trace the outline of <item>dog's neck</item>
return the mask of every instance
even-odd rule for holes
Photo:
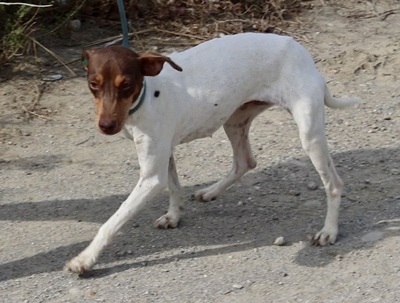
[[[145,98],[146,90],[146,82],[147,81],[143,80],[143,85],[140,93],[138,98],[136,100],[132,105],[128,112],[129,116],[136,112],[141,106],[142,105]]]

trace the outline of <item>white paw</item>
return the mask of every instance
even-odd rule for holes
[[[180,216],[178,215],[172,215],[168,213],[167,213],[155,221],[155,227],[161,229],[176,228],[178,225]]]
[[[78,274],[82,274],[86,272],[91,269],[92,266],[94,265],[95,261],[93,258],[86,257],[81,254],[79,255],[68,262],[66,264],[64,268],[65,271],[68,271],[73,272]]]
[[[194,196],[197,201],[203,202],[207,202],[215,200],[219,194],[210,187],[207,188],[201,189],[195,192]]]
[[[311,243],[316,246],[324,246],[330,244],[334,244],[337,238],[338,233],[338,229],[336,228],[328,228],[324,227],[324,228],[311,238]]]

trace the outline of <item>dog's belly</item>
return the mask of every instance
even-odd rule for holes
[[[226,114],[219,113],[218,115],[214,115],[205,122],[201,123],[199,122],[200,127],[195,127],[196,124],[194,119],[190,120],[192,128],[186,128],[186,130],[192,129],[189,131],[181,134],[178,140],[178,144],[185,143],[198,139],[206,137],[210,137],[226,122],[235,122],[240,123],[242,119],[239,117],[247,117],[249,112],[256,111],[260,113],[269,107],[273,106],[273,102],[269,102],[259,101],[254,100],[245,103],[240,106],[235,110]],[[234,117],[233,121],[230,120]]]
[[[211,137],[222,125],[228,118],[229,117],[225,117],[223,118],[217,119],[215,120],[211,123],[205,123],[200,127],[196,128],[192,128],[192,130],[186,133],[181,134],[180,138],[178,140],[178,144],[187,143],[194,140],[207,137]]]
[[[218,127],[208,128],[204,129],[193,132],[183,137],[178,144],[187,143],[197,139],[208,137],[211,137],[214,132],[218,130],[220,126],[216,126]]]

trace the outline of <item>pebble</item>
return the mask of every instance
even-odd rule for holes
[[[310,181],[309,183],[308,181],[307,188],[311,190],[316,190],[318,187],[316,183],[312,181]]]
[[[235,289],[242,289],[245,287],[242,285],[238,284],[234,284],[233,287]]]
[[[296,190],[290,190],[289,193],[290,195],[295,196],[299,196],[300,195],[300,191]]]
[[[278,246],[282,246],[286,244],[286,241],[284,237],[282,236],[278,237],[277,237],[274,242],[274,245]]]
[[[76,20],[71,20],[69,24],[69,28],[74,31],[79,31],[81,28],[81,21],[78,19],[74,19]]]

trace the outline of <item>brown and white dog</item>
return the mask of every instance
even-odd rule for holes
[[[138,54],[126,48],[116,46],[86,51],[84,56],[87,61],[87,77],[90,89],[94,97],[97,114],[97,125],[102,133],[112,135],[123,130],[126,136],[135,142],[140,166],[140,179],[131,193],[120,207],[100,229],[88,247],[65,265],[67,270],[79,273],[89,270],[95,263],[100,253],[122,226],[159,192],[168,186],[170,193],[169,211],[154,223],[160,228],[173,228],[177,226],[183,211],[183,200],[174,161],[173,150],[176,145],[213,134],[222,125],[233,147],[233,162],[231,171],[218,182],[195,193],[195,198],[200,201],[211,201],[257,164],[252,154],[248,137],[251,122],[261,112],[274,105],[282,106],[292,115],[298,126],[302,146],[318,172],[325,187],[327,198],[327,213],[324,226],[312,239],[312,244],[323,245],[335,243],[338,233],[338,219],[343,183],[336,171],[328,150],[324,129],[324,107],[343,108],[357,103],[358,99],[337,99],[332,97],[323,78],[316,68],[311,56],[302,46],[291,38],[270,34],[245,33],[214,39],[182,52],[173,54],[169,57],[156,54]]]

